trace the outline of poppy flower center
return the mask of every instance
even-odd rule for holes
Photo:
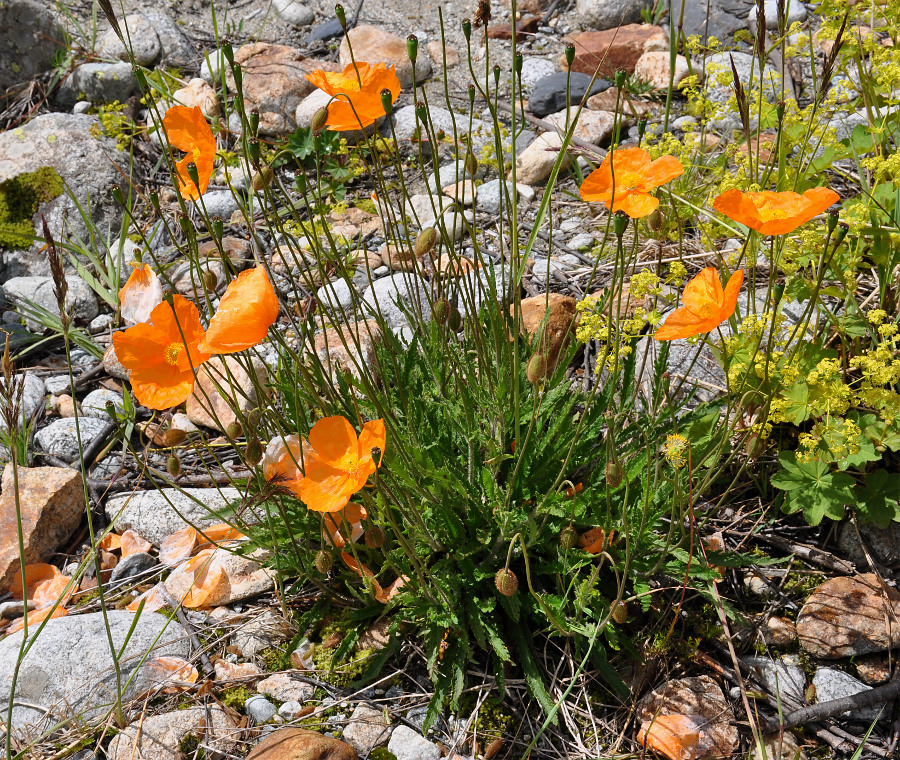
[[[184,348],[183,344],[174,342],[166,347],[164,354],[166,362],[173,366],[177,366],[179,357]]]
[[[758,211],[761,220],[765,222],[784,219],[792,216],[792,213],[780,208],[763,208]]]
[[[703,320],[709,319],[715,316],[718,312],[718,306],[713,303],[705,303],[696,309],[696,314]]]
[[[633,189],[639,186],[642,180],[641,174],[634,172],[620,172],[615,177],[615,184],[617,188],[626,189]]]

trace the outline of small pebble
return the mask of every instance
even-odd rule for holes
[[[277,709],[274,704],[263,696],[259,695],[254,695],[247,699],[245,703],[245,708],[248,716],[257,724],[265,723],[269,721],[277,715]]]

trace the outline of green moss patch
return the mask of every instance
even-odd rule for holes
[[[32,219],[41,204],[51,201],[61,195],[65,188],[62,178],[52,167],[42,167],[33,172],[21,174],[0,183],[0,249],[21,250],[29,248],[32,243],[34,232]]]

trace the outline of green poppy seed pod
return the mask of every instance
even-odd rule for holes
[[[368,548],[377,549],[383,546],[386,538],[384,531],[379,526],[372,526],[367,529],[363,540]]]
[[[414,34],[409,34],[406,41],[408,57],[412,63],[416,62],[418,50],[418,37]]]
[[[607,483],[613,488],[618,488],[621,484],[624,478],[624,472],[621,466],[617,462],[611,461],[606,464],[605,472]]]
[[[611,612],[612,619],[618,624],[623,624],[627,621],[628,615],[628,610],[627,605],[623,602],[614,603]]]
[[[785,289],[785,285],[782,283],[776,283],[773,289],[773,296],[775,305],[778,305],[782,299],[784,295]]]
[[[163,433],[163,445],[167,447],[172,447],[182,444],[187,438],[187,433],[180,429],[172,428]]]
[[[468,42],[471,37],[472,25],[471,20],[467,18],[462,19],[462,30],[465,37]]]
[[[565,47],[565,57],[568,68],[571,68],[574,62],[576,51],[575,45],[569,42]]]
[[[320,550],[316,555],[315,562],[316,569],[323,574],[327,574],[331,569],[334,563],[333,556],[328,552],[324,550]]]
[[[470,84],[467,90],[470,103],[471,107],[474,103],[477,92],[475,85]]]
[[[234,56],[232,44],[225,42],[221,49],[226,60],[230,66],[234,66]]]
[[[437,232],[435,228],[431,227],[424,230],[417,236],[415,244],[415,253],[417,258],[421,257],[430,253],[434,250],[437,242]]]
[[[260,192],[270,185],[274,177],[274,172],[271,166],[267,165],[260,168],[260,170],[254,174],[251,180],[251,187],[254,192]]]
[[[534,354],[526,365],[526,378],[532,384],[537,384],[545,378],[547,371],[547,360],[543,354]]]
[[[306,175],[302,173],[298,173],[295,178],[295,185],[298,191],[303,195],[307,194],[308,187],[308,183]]]
[[[181,472],[181,468],[180,459],[174,454],[167,458],[166,467],[167,471],[172,478],[177,478]]]
[[[779,123],[781,123],[783,120],[785,112],[785,103],[782,99],[776,105],[776,112]]]
[[[212,229],[211,229],[213,237],[218,240],[221,240],[224,232],[224,222],[219,219],[215,219],[212,223]]]
[[[245,450],[245,458],[248,464],[255,465],[261,461],[264,451],[261,442],[255,438],[249,441]]]
[[[311,121],[310,125],[312,132],[320,132],[325,128],[328,117],[328,107],[326,106],[317,110],[314,114]]]
[[[386,88],[381,91],[380,96],[385,115],[390,116],[393,110],[393,93],[388,89]]]
[[[648,216],[648,224],[651,230],[658,233],[663,229],[665,223],[665,219],[658,207]]]
[[[466,156],[465,161],[465,167],[470,176],[474,177],[478,170],[478,162],[476,158],[473,153],[469,152]]]
[[[114,201],[119,205],[125,207],[125,199],[123,194],[121,190],[118,186],[113,186],[111,193]]]
[[[427,108],[425,104],[421,101],[417,101],[414,108],[417,119],[423,124],[427,124]]]
[[[446,299],[440,298],[435,301],[432,307],[432,315],[436,323],[442,325],[446,324],[450,315],[451,307],[449,303]]]
[[[524,60],[523,54],[521,52],[517,52],[514,61],[514,69],[517,76],[521,76]]]
[[[621,238],[626,230],[628,223],[628,216],[623,211],[619,210],[614,213],[613,220],[613,224],[614,232],[617,237]]]
[[[139,87],[140,91],[147,91],[147,82],[145,74],[143,70],[139,68],[135,68],[134,71],[135,78]]]
[[[833,233],[838,224],[839,218],[839,212],[837,209],[833,209],[828,212],[827,221],[827,228],[829,233]]]
[[[242,88],[242,69],[240,64],[235,64],[233,67],[233,76],[235,83],[235,87],[239,92]]]
[[[242,435],[243,431],[241,424],[237,421],[234,421],[226,426],[225,432],[228,437],[234,439],[238,438]]]
[[[187,173],[189,177],[195,186],[199,187],[199,175],[197,167],[195,163],[189,162],[186,167]]]
[[[344,30],[346,30],[347,26],[346,16],[344,8],[341,4],[336,4],[334,9],[336,17]]]
[[[618,89],[623,88],[626,82],[627,78],[627,72],[621,69],[616,71],[615,76],[615,84]]]
[[[156,213],[159,214],[161,213],[159,198],[158,193],[154,192],[150,192],[150,201]]]
[[[458,309],[451,307],[447,320],[448,327],[455,332],[459,332],[462,326],[462,316]]]
[[[257,138],[251,138],[248,142],[248,151],[250,160],[253,165],[258,165],[261,153],[261,146]]]
[[[249,116],[249,125],[251,134],[255,136],[258,132],[259,124],[260,120],[260,116],[257,108],[253,108]]]
[[[494,65],[493,70],[494,79],[495,83],[495,86],[499,85],[501,74],[501,69],[499,65]]]
[[[509,597],[516,593],[518,586],[518,580],[514,572],[508,569],[500,569],[495,576],[495,586],[502,595]]]
[[[575,547],[578,540],[578,532],[573,526],[569,525],[562,530],[560,534],[560,544],[563,549],[567,551]]]
[[[192,223],[188,217],[184,216],[179,216],[178,218],[180,227],[182,231],[186,236],[190,238],[194,235],[194,229]]]
[[[838,227],[835,234],[835,248],[841,245],[849,230],[849,226],[845,223],[841,222]]]
[[[647,118],[640,118],[637,124],[639,140],[642,140],[644,135],[646,131],[647,123]]]

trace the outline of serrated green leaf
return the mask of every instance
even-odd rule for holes
[[[804,462],[797,461],[796,452],[782,452],[779,458],[782,469],[772,477],[771,482],[775,487],[785,491],[785,499],[783,510],[788,513],[802,511],[810,525],[817,526],[825,516],[837,520],[843,519],[845,506],[854,503],[855,499],[853,492],[854,480],[849,475],[839,472],[831,472],[829,465],[820,461]]]

